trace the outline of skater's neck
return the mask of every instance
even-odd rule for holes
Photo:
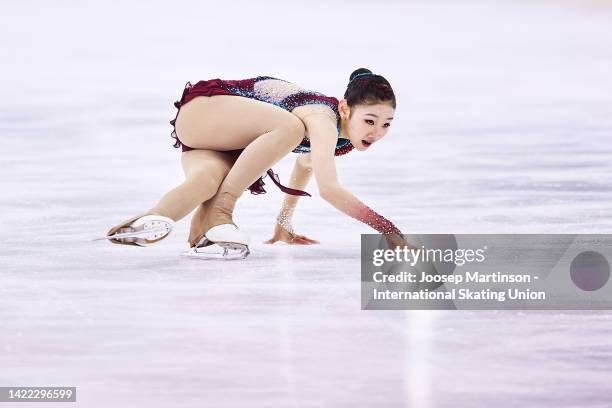
[[[347,125],[348,119],[341,117],[340,119],[340,123],[339,138],[350,139],[348,133],[347,129]]]

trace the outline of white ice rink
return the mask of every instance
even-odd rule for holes
[[[360,234],[374,231],[346,217],[318,197],[314,182],[307,188],[315,197],[302,199],[293,222],[297,231],[322,242],[310,247],[265,246],[283,197],[267,178],[268,195],[243,195],[234,220],[253,237],[252,255],[242,263],[184,259],[189,218],[180,221],[167,240],[146,249],[89,241],[120,221],[151,206],[165,192],[181,182],[180,152],[172,147],[170,120],[185,82],[213,78],[234,79],[272,75],[341,98],[350,72],[364,65],[390,80],[398,96],[397,116],[386,139],[366,153],[354,152],[337,160],[341,183],[366,203],[410,233],[608,233],[612,231],[612,5],[610,1],[482,1],[300,2],[172,2],[30,1],[4,3],[0,18],[0,181],[0,386],[77,386],[78,407],[420,407],[564,407],[595,408],[612,407],[612,312],[570,312],[360,311]],[[295,155],[290,155],[274,168],[286,183]]]

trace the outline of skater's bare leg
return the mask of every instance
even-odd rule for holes
[[[232,217],[235,203],[245,190],[249,186],[283,157],[294,149],[297,144],[303,139],[304,129],[302,122],[296,117],[297,121],[289,121],[280,124],[274,129],[260,136],[250,143],[238,158],[209,204],[209,210],[205,216],[209,228],[216,225],[233,223]]]
[[[181,162],[186,178],[183,183],[164,195],[156,206],[152,207],[151,212],[167,216],[176,221],[183,218],[201,203],[206,201],[215,195],[222,181],[228,173],[233,163],[232,154],[208,150],[192,150],[182,154]]]
[[[190,246],[194,246],[205,233],[209,229],[206,224],[205,215],[208,211],[209,205],[212,200],[208,200],[197,207],[192,217],[190,225],[190,229],[188,239]]]
[[[205,215],[208,213],[211,201],[213,201],[210,199],[202,203],[196,208],[191,220],[188,241],[190,246],[194,246],[210,227],[207,224]],[[228,158],[233,165],[241,151],[235,151],[233,152],[227,152]],[[228,166],[226,173],[231,169]],[[219,185],[222,184],[220,180]]]
[[[207,228],[221,224],[233,223],[232,215],[236,200],[240,197],[244,190],[256,180],[268,169],[299,144],[305,133],[304,125],[298,117],[277,106],[246,98],[222,95],[210,97],[198,97],[182,107],[176,122],[176,129],[181,141],[192,147],[217,150],[244,149],[209,205],[210,210],[204,214],[204,223]]]
[[[122,222],[108,231],[107,236],[117,233],[137,219],[145,215],[152,214],[165,216],[177,221],[189,213],[199,204],[208,200],[215,194],[219,186],[231,167],[235,159],[235,155],[230,152],[218,152],[206,150],[192,150],[182,154],[181,162],[186,178],[184,182],[164,195],[158,203],[151,209]]]

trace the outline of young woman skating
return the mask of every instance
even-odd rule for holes
[[[299,196],[310,195],[303,191],[313,171],[321,197],[342,212],[367,224],[386,237],[390,246],[406,245],[398,228],[391,222],[367,206],[339,184],[334,159],[353,150],[365,151],[386,135],[392,122],[396,106],[395,95],[388,81],[363,67],[352,73],[342,100],[304,89],[285,80],[264,76],[242,80],[228,80],[214,79],[186,85],[181,99],[174,104],[179,110],[171,123],[175,128],[172,135],[176,140],[175,147],[182,147],[182,165],[186,178],[184,182],[164,195],[153,208],[119,224],[108,231],[107,238],[115,243],[145,246],[157,242],[168,235],[174,223],[198,207],[192,219],[189,241],[195,249],[215,243],[244,257],[248,254],[249,236],[234,224],[232,216],[236,202],[247,188],[256,194],[264,192],[262,177],[265,173],[287,194],[275,226],[274,236],[267,243],[282,241],[294,244],[310,244],[316,241],[294,233],[290,222]],[[289,186],[282,186],[270,168],[289,152],[299,153]]]

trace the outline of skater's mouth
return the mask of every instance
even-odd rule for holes
[[[365,140],[362,140],[362,145],[367,148],[368,147],[373,144],[373,142],[369,142]]]

